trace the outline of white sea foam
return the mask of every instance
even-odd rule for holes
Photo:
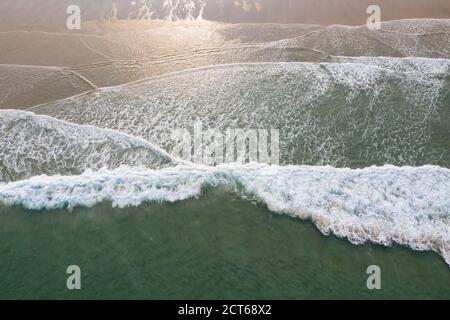
[[[134,4],[128,15],[128,19],[146,20],[159,19],[170,21],[189,20],[187,21],[196,20],[203,20],[203,13],[207,0],[142,0]],[[112,15],[117,19],[117,7],[112,11],[116,14]]]
[[[431,250],[439,252],[450,265],[450,170],[433,166],[415,167],[399,167],[389,166],[360,169],[339,169],[331,167],[287,166],[283,167],[254,164],[247,165],[229,164],[216,167],[184,165],[156,170],[143,168],[122,167],[112,170],[89,171],[77,176],[37,176],[27,180],[0,185],[0,203],[10,206],[21,206],[27,209],[42,210],[80,207],[90,207],[102,202],[109,201],[116,207],[136,206],[149,201],[163,201],[172,202],[201,196],[203,188],[226,187],[240,195],[251,196],[266,204],[271,211],[311,220],[325,234],[331,233],[357,244],[369,241],[387,246],[398,244],[407,246],[417,250]]]
[[[450,71],[450,59],[438,59],[415,57],[402,58],[384,57],[373,57],[367,56],[353,57],[337,56],[332,58],[332,61],[339,63],[365,64],[375,66],[393,71],[394,72],[401,72],[423,78],[434,78],[438,75],[447,75]]]
[[[147,167],[156,168],[175,164],[175,161],[166,152],[142,139],[112,130],[107,130],[89,126],[82,126],[65,122],[46,116],[39,116],[32,113],[15,110],[0,110],[0,181],[7,182],[30,177],[37,174],[78,174],[90,169],[99,169],[103,167],[114,168],[124,164],[134,166],[143,165]]]
[[[448,20],[418,20],[417,19],[408,21],[402,20],[383,23],[381,30],[369,30],[366,25],[357,27],[353,27],[338,25],[334,25],[318,30],[312,32],[308,34],[289,39],[285,39],[273,42],[272,45],[277,48],[308,48],[334,55],[347,56],[379,56],[402,57],[415,57],[448,58],[450,50],[449,24]]]
[[[291,164],[332,165],[337,167],[379,164],[414,165],[435,164],[447,167],[449,162],[445,149],[434,137],[440,137],[448,117],[444,112],[450,60],[410,58],[406,59],[378,58],[351,58],[337,57],[338,63],[265,63],[222,65],[180,72],[154,78],[133,84],[99,90],[93,93],[59,101],[33,110],[70,122],[118,130],[140,137],[157,144],[170,153],[176,144],[172,134],[175,129],[191,130],[195,123],[202,122],[205,129],[212,128],[224,133],[229,128],[254,129],[280,129],[281,164]]]

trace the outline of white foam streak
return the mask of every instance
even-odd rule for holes
[[[447,116],[443,109],[446,102],[447,74],[450,69],[450,60],[438,59],[340,58],[338,63],[263,63],[220,65],[175,73],[128,85],[99,90],[94,93],[64,100],[34,109],[38,113],[42,113],[70,122],[118,130],[147,140],[172,153],[177,144],[172,134],[175,129],[185,129],[191,132],[195,123],[202,122],[205,129],[214,129],[223,133],[232,128],[249,129],[280,129],[281,164],[328,164],[338,167],[391,163],[398,165],[409,165],[438,164],[448,168],[445,147],[432,137],[441,136]]]
[[[133,7],[128,15],[128,19],[148,20],[157,19],[169,21],[178,21],[183,20],[187,21],[202,20],[204,8],[206,5],[207,0],[140,0]]]
[[[37,174],[78,174],[90,169],[99,169],[103,167],[116,168],[123,164],[134,166],[145,165],[146,167],[157,168],[161,166],[171,165],[175,162],[165,151],[143,139],[131,136],[120,132],[89,126],[83,126],[62,121],[46,116],[39,116],[32,113],[15,110],[0,110],[0,181],[13,181],[30,177]]]
[[[201,196],[203,188],[225,187],[245,195],[250,195],[265,203],[271,211],[311,220],[325,234],[334,234],[359,245],[368,241],[387,246],[395,244],[404,245],[417,250],[431,250],[439,252],[450,265],[450,170],[434,166],[414,167],[398,167],[390,166],[361,169],[339,169],[331,167],[290,166],[282,167],[253,164],[249,165],[232,164],[213,167],[185,165],[157,170],[142,168],[121,167],[113,170],[88,171],[78,176],[39,176],[23,181],[0,185],[0,203],[11,206],[21,206],[27,209],[37,210],[81,207],[90,207],[109,200],[114,207],[137,206],[145,202],[154,201],[173,202]]]

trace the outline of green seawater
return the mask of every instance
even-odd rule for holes
[[[0,299],[7,299],[329,299],[431,299],[450,299],[450,268],[438,254],[430,252],[417,252],[401,247],[387,248],[369,244],[361,246],[352,245],[348,241],[322,235],[310,222],[272,213],[263,206],[220,191],[208,191],[200,198],[169,204],[149,203],[141,206],[119,209],[106,202],[93,208],[44,212],[32,212],[17,208],[0,207]],[[69,291],[66,286],[68,265],[78,265],[81,269],[81,290]],[[371,265],[378,265],[381,269],[381,290],[368,290],[366,268]]]

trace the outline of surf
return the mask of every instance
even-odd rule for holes
[[[178,162],[158,147],[142,139],[112,130],[102,129],[91,126],[84,126],[65,122],[50,117],[17,110],[0,110],[0,182],[6,182],[29,178],[35,175],[44,174],[79,174],[89,169],[99,169],[103,167],[116,168],[124,164],[135,166],[144,165],[149,168],[157,168],[172,165]]]
[[[219,189],[234,193],[244,199],[260,202],[273,212],[312,221],[323,234],[332,234],[356,244],[370,242],[385,246],[402,245],[419,251],[431,250],[440,254],[450,266],[450,170],[436,166],[408,167],[385,166],[356,169],[313,166],[272,166],[260,164],[225,164],[213,167],[190,164],[184,164],[160,169],[122,166],[114,170],[102,169],[95,171],[89,170],[80,175],[68,176],[59,175],[51,176],[43,175],[20,181],[0,185],[0,203],[7,206],[19,206],[32,211],[90,207],[106,202],[115,207],[139,206],[147,202],[176,202],[193,198],[200,198],[207,189]]]
[[[415,58],[334,57],[334,62],[320,63],[291,62],[283,63],[253,63],[212,66],[173,73],[126,85],[100,89],[87,94],[62,100],[33,108],[34,112],[48,115],[65,121],[121,131],[147,140],[171,153],[177,143],[172,138],[172,133],[178,129],[192,130],[195,123],[202,122],[206,130],[211,129],[223,132],[230,128],[280,130],[281,165],[331,165],[337,167],[362,167],[387,164],[420,166],[428,164],[450,167],[446,125],[450,120],[448,110],[450,99],[450,60]]]

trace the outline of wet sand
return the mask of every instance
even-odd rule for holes
[[[164,4],[163,0],[148,0],[133,4],[128,0],[105,0],[101,1],[79,0],[75,2],[81,7],[84,21],[88,21],[136,19],[170,19],[174,20],[190,18],[195,20],[201,16],[204,20],[232,23],[288,23],[330,25],[334,24],[351,25],[360,25],[365,23],[368,16],[366,12],[368,6],[374,3],[370,0],[223,0],[199,0],[179,1],[180,5],[171,7]],[[66,10],[68,6],[73,4],[73,0],[46,0],[30,6],[30,0],[3,0],[0,4],[0,29],[39,29],[58,30],[63,28],[67,17]],[[381,7],[383,21],[419,18],[429,18],[450,19],[450,2],[446,0],[379,0],[375,2]]]
[[[203,21],[195,22],[142,21],[90,22],[85,24],[82,32],[13,31],[0,32],[0,42],[2,46],[0,53],[0,89],[3,93],[0,102],[0,109],[13,108],[24,109],[72,96],[100,88],[119,85],[169,73],[218,64],[265,62],[332,62],[334,56],[387,56],[400,57],[413,55],[423,57],[450,58],[450,25],[447,20],[423,20],[403,20],[385,23],[380,31],[371,31],[364,26],[360,27],[304,25],[300,24],[227,24]]]

